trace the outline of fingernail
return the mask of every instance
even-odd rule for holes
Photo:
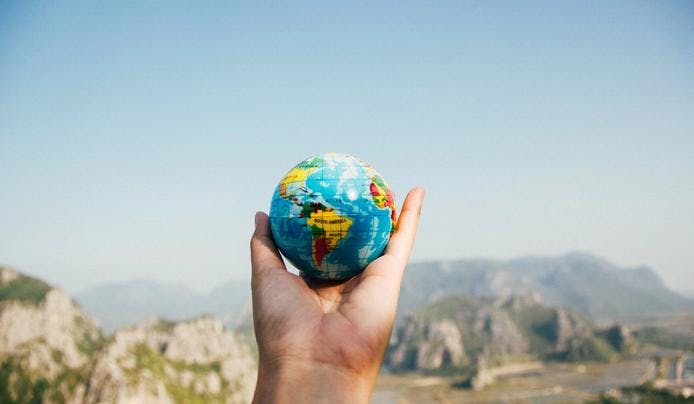
[[[254,220],[256,229],[259,225],[260,221],[260,212],[256,212],[255,215]]]

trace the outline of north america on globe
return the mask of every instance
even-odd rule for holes
[[[382,176],[369,164],[353,156],[335,153],[326,153],[305,159],[290,170],[279,182],[272,197],[270,213],[270,221],[273,237],[280,251],[289,262],[307,275],[323,279],[345,279],[360,273],[371,262],[382,254],[395,228],[396,211],[393,194]]]

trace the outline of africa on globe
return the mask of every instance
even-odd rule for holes
[[[336,280],[345,279],[360,273],[374,260],[382,254],[395,228],[395,205],[393,196],[383,177],[370,165],[359,159],[349,155],[334,153],[325,153],[304,160],[291,169],[279,183],[273,194],[270,211],[270,222],[273,238],[280,251],[295,267],[311,277]]]

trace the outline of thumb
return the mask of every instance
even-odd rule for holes
[[[250,245],[251,249],[252,277],[252,283],[258,282],[266,275],[272,271],[281,270],[286,270],[286,267],[272,237],[268,215],[263,212],[257,212],[255,216],[255,230],[251,239]]]

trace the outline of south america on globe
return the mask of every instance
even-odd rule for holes
[[[337,280],[346,279],[362,272],[366,266],[382,254],[395,228],[395,205],[393,195],[384,179],[372,166],[353,156],[335,153],[325,153],[304,160],[291,169],[280,181],[273,194],[270,211],[270,222],[272,235],[282,255],[298,269],[310,277]]]

